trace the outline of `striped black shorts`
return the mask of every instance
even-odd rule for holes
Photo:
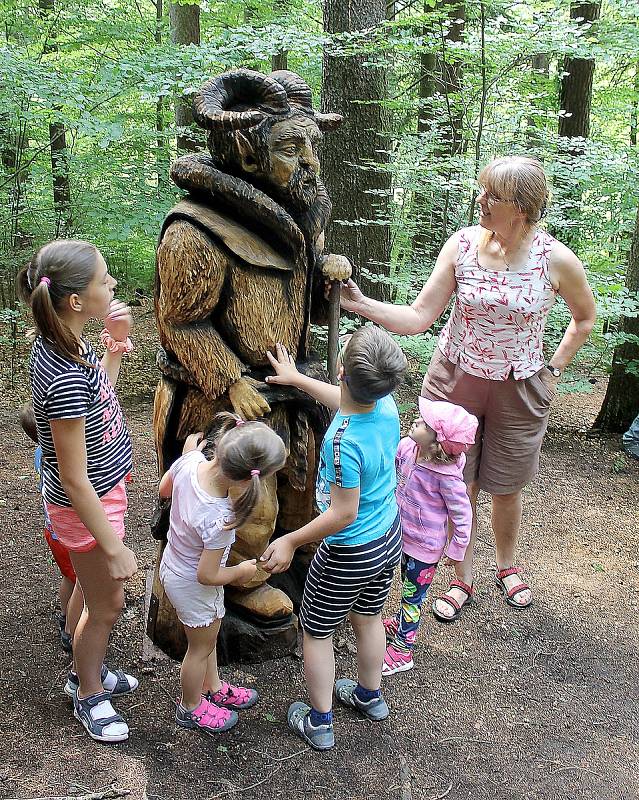
[[[356,545],[332,545],[322,541],[311,563],[306,580],[299,618],[303,630],[314,638],[325,638],[330,637],[351,611],[364,615],[376,615],[380,613],[389,593],[394,571],[401,558],[402,546],[399,519],[398,515],[390,528],[380,537],[370,542]]]

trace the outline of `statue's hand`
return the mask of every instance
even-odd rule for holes
[[[269,404],[260,394],[255,387],[260,384],[250,378],[241,378],[229,387],[229,397],[235,413],[242,417],[245,420],[251,420],[256,419],[266,414],[271,410]]]
[[[329,281],[343,281],[349,279],[352,273],[352,266],[348,258],[342,255],[329,254],[321,257],[320,262],[320,267],[325,278]]]

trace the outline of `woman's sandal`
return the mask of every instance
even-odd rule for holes
[[[460,618],[462,613],[463,607],[472,603],[472,597],[474,590],[472,585],[469,585],[460,580],[456,579],[451,582],[448,591],[455,588],[462,590],[467,596],[465,600],[460,604],[454,597],[450,597],[445,593],[437,597],[432,607],[432,613],[438,621],[446,623],[453,622]],[[436,604],[438,600],[448,603],[454,610],[453,615],[447,616],[438,611]]]
[[[527,603],[518,603],[513,599],[517,594],[530,589],[529,585],[521,580],[521,567],[513,566],[500,570],[496,574],[496,583],[503,593],[505,602],[512,607],[521,610],[528,608],[532,603],[532,596]],[[503,579],[511,575],[517,575],[521,582],[509,588],[506,587]]]

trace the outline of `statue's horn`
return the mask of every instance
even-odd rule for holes
[[[312,109],[312,93],[308,84],[297,74],[288,70],[279,70],[272,72],[269,76],[278,82],[286,91],[289,103],[297,105],[307,109]]]
[[[299,106],[306,110],[311,111],[314,119],[321,130],[332,130],[338,127],[343,121],[343,117],[338,114],[323,114],[312,110],[312,93],[310,88],[306,82],[297,74],[291,71],[285,70],[280,70],[271,73],[270,77],[275,79],[286,90],[289,103]]]
[[[258,124],[269,115],[285,114],[289,109],[286,91],[276,80],[255,71],[244,69],[239,69],[224,73],[205,83],[194,97],[193,104],[193,115],[198,125],[206,129],[218,128],[229,130],[245,129]],[[245,108],[239,111],[238,106]]]

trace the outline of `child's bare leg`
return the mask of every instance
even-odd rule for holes
[[[381,672],[386,646],[386,639],[381,614],[372,616],[359,614],[355,612],[350,612],[350,619],[356,635],[357,645],[358,681],[362,687],[371,691],[377,691],[381,685]]]
[[[202,694],[209,692],[213,694],[219,691],[221,687],[221,681],[218,670],[216,644],[215,644],[213,650],[207,659],[206,672],[203,683]],[[222,621],[218,619],[212,624],[217,626],[215,637],[215,642],[217,641],[217,637]]]
[[[58,593],[59,606],[63,615],[68,615],[68,604],[74,589],[75,583],[63,575],[60,582]]]
[[[84,598],[80,584],[77,580],[74,587],[67,604],[65,631],[73,636],[77,625],[84,608]]]
[[[121,612],[124,602],[124,592],[123,583],[112,579],[109,574],[105,555],[98,545],[88,552],[73,552],[71,557],[74,568],[84,596],[85,605],[75,629],[73,647],[74,667],[79,679],[78,695],[82,698],[103,691],[100,674],[110,633]]]
[[[210,626],[194,628],[188,626],[184,626],[188,644],[187,652],[183,660],[180,673],[182,690],[182,705],[189,710],[195,709],[202,701],[202,695],[208,664],[208,659],[215,650],[217,635],[220,625],[220,620],[215,620]]]
[[[331,711],[333,689],[335,677],[335,664],[332,635],[326,638],[316,638],[304,632],[303,652],[305,676],[312,707],[318,712],[325,713]],[[381,655],[383,660],[384,648]]]

